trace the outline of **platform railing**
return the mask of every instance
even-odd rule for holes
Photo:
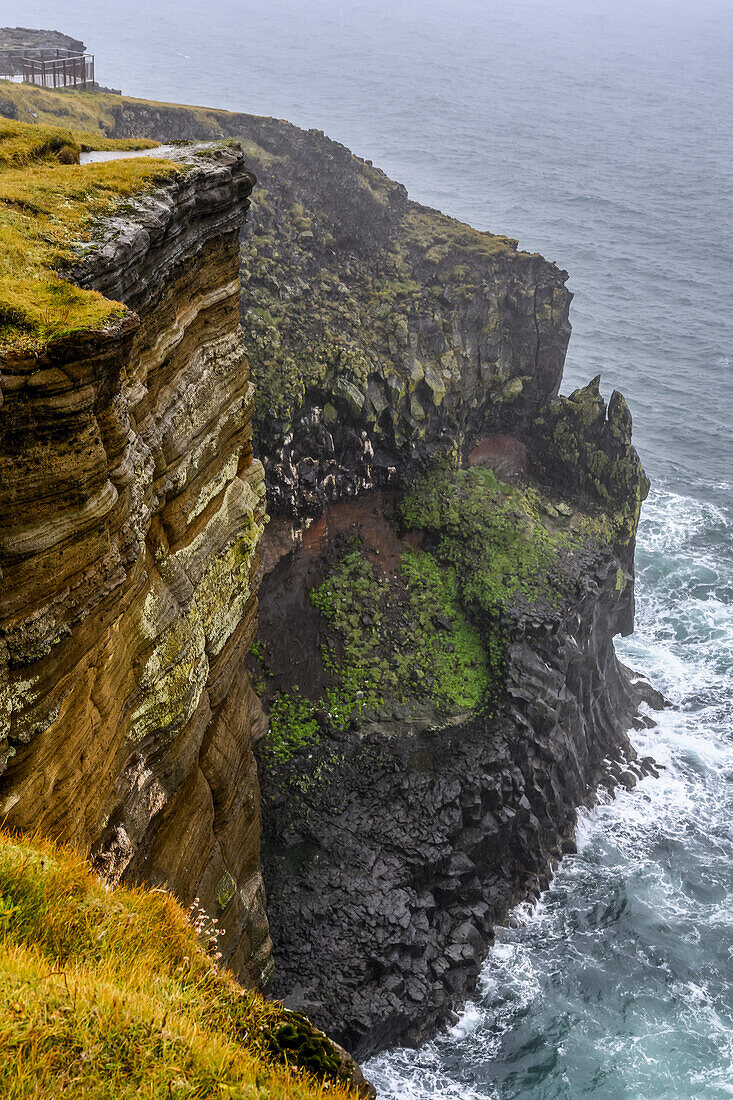
[[[22,81],[48,88],[80,87],[85,88],[94,84],[94,55],[82,54],[48,58],[22,57]]]

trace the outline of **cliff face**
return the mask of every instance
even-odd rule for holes
[[[0,452],[0,561],[4,577],[0,605],[1,744],[0,815],[10,828],[37,830],[90,852],[108,881],[167,883],[186,904],[197,895],[212,915],[226,913],[224,956],[250,982],[262,982],[270,972],[270,950],[259,861],[259,795],[250,744],[248,682],[240,665],[256,629],[257,548],[264,521],[264,478],[251,446],[253,395],[239,322],[238,238],[254,180],[237,149],[186,150],[178,174],[152,193],[130,201],[100,227],[69,276],[77,283],[125,304],[124,315],[103,329],[52,341],[40,353],[6,348],[0,362],[2,393]]]
[[[578,807],[595,801],[598,786],[631,785],[654,764],[638,760],[626,734],[642,702],[660,703],[617,662],[612,638],[633,628],[633,536],[639,504],[647,488],[637,457],[623,436],[628,414],[618,394],[607,411],[595,384],[547,407],[533,429],[523,471],[515,465],[523,445],[484,439],[470,471],[435,470],[409,491],[388,522],[389,508],[381,499],[375,515],[352,506],[350,518],[301,577],[284,558],[261,588],[263,689],[269,694],[272,733],[261,745],[265,833],[263,856],[276,963],[276,990],[363,1057],[398,1040],[420,1040],[472,989],[495,929],[516,902],[539,894],[562,852],[571,851]],[[301,656],[297,671],[284,662],[278,601],[285,599],[291,633],[321,645],[323,673]],[[601,483],[555,442],[572,436],[582,453],[592,448],[606,477]],[[478,693],[471,690],[477,664],[490,670]],[[300,608],[289,593],[300,582],[307,590]],[[484,651],[477,650],[463,616],[477,631]],[[484,467],[488,462],[502,467],[502,482]],[[404,599],[418,580],[418,598]]]
[[[263,542],[268,574],[261,591],[262,633],[249,666],[269,713],[254,704],[241,660],[252,640],[263,473],[250,454],[251,398],[236,321],[236,231],[249,182],[235,154],[225,151],[122,219],[73,276],[138,310],[104,335],[55,344],[41,365],[15,358],[2,368],[11,428],[6,440],[11,528],[1,545],[18,590],[4,594],[10,761],[3,796],[11,823],[79,836],[108,876],[169,882],[184,900],[197,893],[226,929],[225,955],[249,981],[268,973],[268,948],[258,865],[259,815],[250,747],[250,712],[256,717],[264,795],[265,871],[278,974],[275,989],[362,1055],[396,1039],[426,1035],[470,989],[497,924],[517,900],[537,893],[563,851],[571,850],[577,806],[593,801],[598,784],[631,783],[651,764],[636,761],[626,734],[642,695],[612,650],[614,634],[632,629],[634,535],[647,484],[631,442],[631,417],[620,394],[606,408],[596,381],[567,398],[557,398],[569,329],[565,273],[502,236],[486,235],[409,201],[403,188],[323,135],[269,119],[100,96],[60,97],[25,89],[13,93],[12,109],[51,118],[70,109],[79,123],[118,138],[240,138],[260,183],[241,248],[242,320],[258,394],[255,430],[275,520]]]

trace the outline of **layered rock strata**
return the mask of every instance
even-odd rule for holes
[[[239,234],[254,181],[238,147],[189,148],[177,156],[181,170],[156,191],[127,203],[97,231],[69,278],[127,306],[124,316],[102,331],[81,333],[50,343],[41,354],[7,350],[0,362],[3,403],[0,412],[0,672],[1,818],[11,829],[38,830],[90,853],[108,881],[146,881],[170,887],[186,904],[196,896],[225,929],[223,954],[235,972],[258,984],[270,974],[270,948],[259,863],[259,793],[250,744],[248,681],[240,665],[256,629],[258,546],[265,512],[264,470],[251,451],[253,394],[239,321]]]

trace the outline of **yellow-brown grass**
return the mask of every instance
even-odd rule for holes
[[[183,909],[165,891],[103,887],[75,854],[36,839],[17,839],[0,832],[0,1095],[5,1100],[71,1098],[231,1098],[235,1100],[310,1100],[348,1097],[347,1087],[333,1081],[317,1081],[305,1072],[275,1060],[271,1039],[289,1018],[280,1005],[243,989],[204,952]]]
[[[94,292],[82,290],[61,278],[63,267],[79,257],[79,251],[92,240],[95,222],[112,213],[123,202],[179,170],[169,161],[148,157],[78,165],[81,149],[151,147],[151,142],[114,142],[85,132],[2,119],[0,123],[0,345],[38,349],[49,339],[81,330],[102,327],[124,311],[124,307]]]

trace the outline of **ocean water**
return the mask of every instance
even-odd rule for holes
[[[618,646],[624,659],[651,678],[677,705],[660,717],[658,728],[636,737],[640,749],[666,765],[662,775],[582,816],[578,856],[567,859],[535,911],[517,911],[515,927],[503,931],[483,970],[480,986],[456,1027],[420,1050],[387,1052],[366,1066],[383,1100],[573,1100],[577,1097],[693,1100],[733,1096],[733,214],[733,6],[730,0],[365,0],[124,0],[2,0],[0,23],[54,27],[82,37],[97,56],[98,79],[133,95],[222,106],[281,117],[326,131],[406,184],[413,197],[483,227],[509,234],[571,271],[573,328],[565,390],[601,372],[603,392],[622,388],[634,414],[636,443],[654,483],[639,533],[637,631]]]

